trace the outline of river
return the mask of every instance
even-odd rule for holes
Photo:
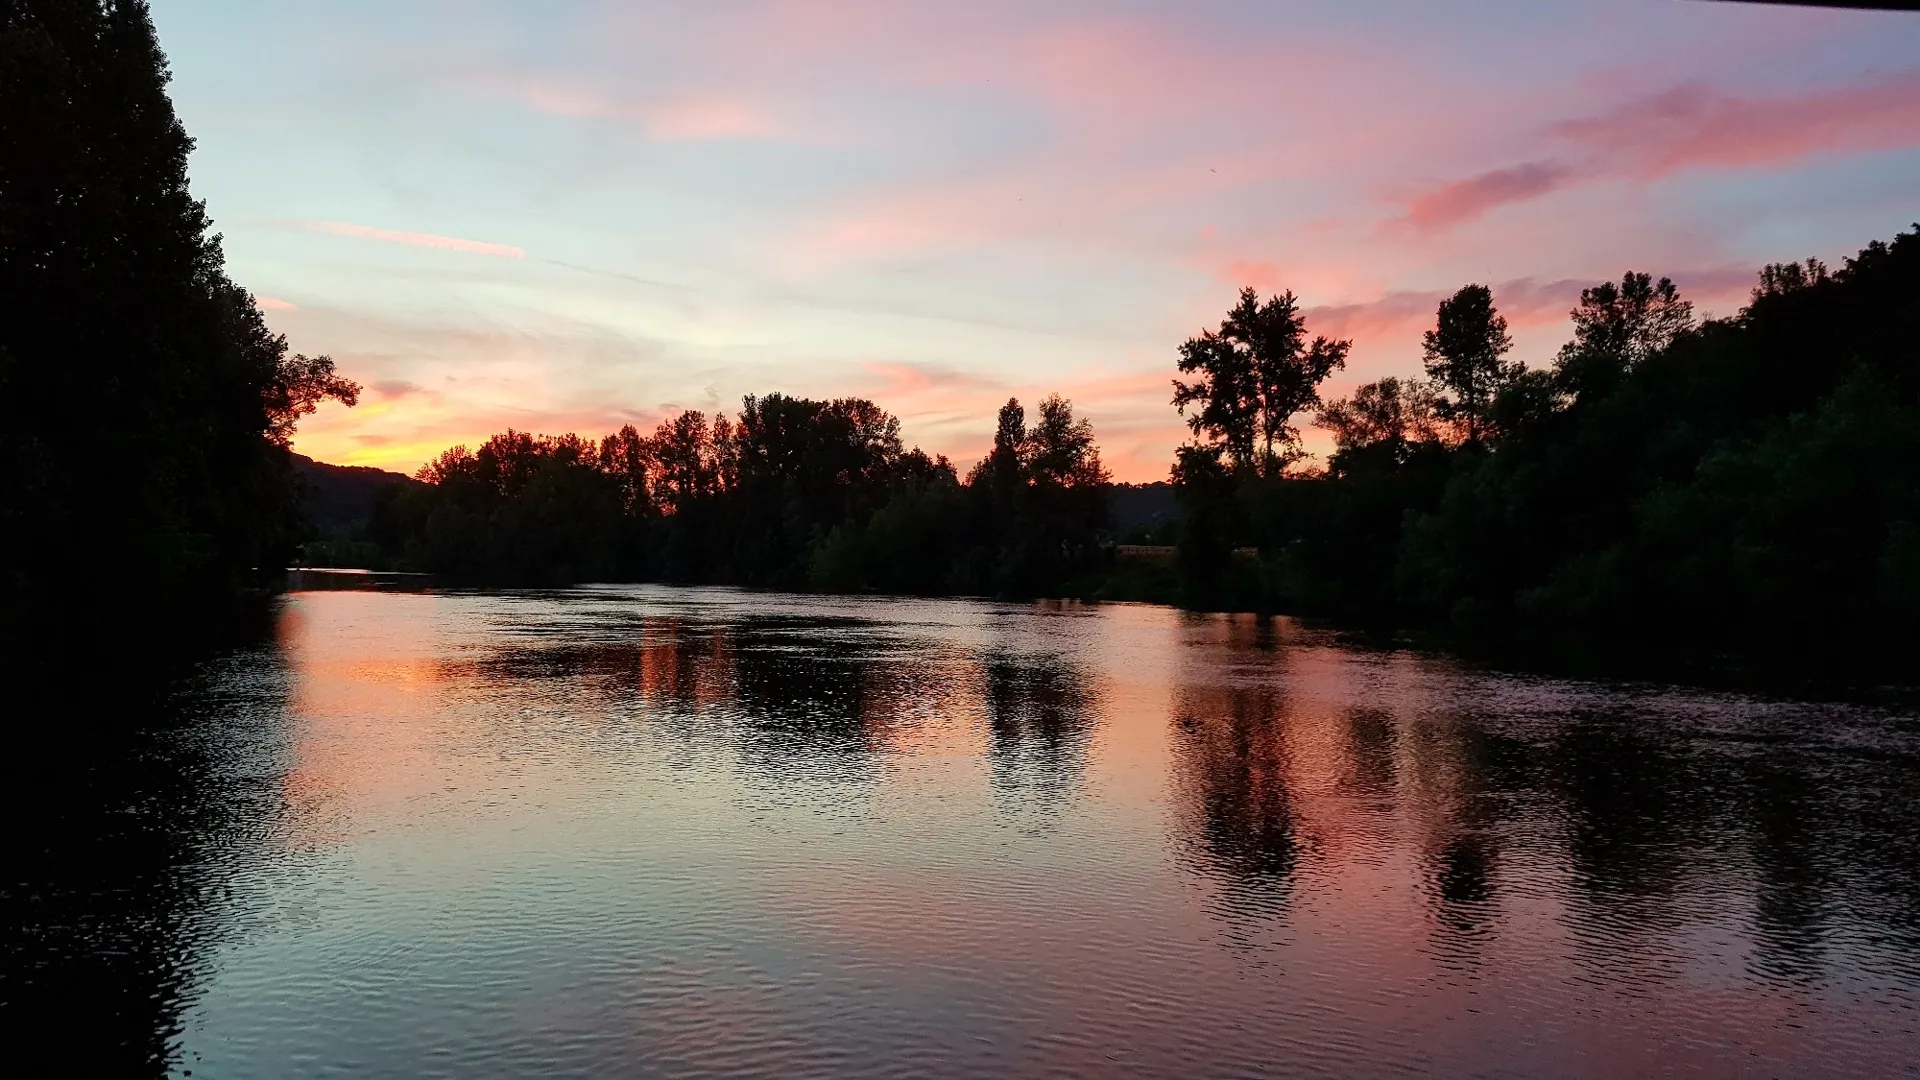
[[[1281,619],[1188,615],[1163,608],[824,598],[699,589],[609,587],[538,593],[305,592],[286,599],[275,641],[210,662],[137,744],[43,811],[47,850],[13,864],[4,1001],[15,1020],[79,1003],[155,1072],[206,1077],[1920,1076],[1920,720],[1914,710],[1499,673],[1427,653],[1366,647]]]

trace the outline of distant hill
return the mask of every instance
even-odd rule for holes
[[[303,508],[309,521],[323,533],[349,534],[363,531],[373,515],[376,504],[391,492],[418,485],[419,481],[405,475],[371,467],[340,466],[319,462],[300,454],[292,454],[294,471],[301,490]]]
[[[1113,528],[1121,533],[1136,527],[1178,520],[1181,514],[1172,486],[1166,480],[1144,484],[1116,484],[1112,486],[1110,503]]]

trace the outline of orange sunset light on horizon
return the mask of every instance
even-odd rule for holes
[[[1704,313],[1733,314],[1762,263],[1816,255],[1832,262],[1911,221],[1920,163],[1920,23],[1896,13],[1641,0],[1543,5],[1496,0],[1454,4],[921,4],[756,0],[691,8],[609,0],[542,5],[397,3],[368,9],[161,0],[153,6],[183,121],[198,139],[192,182],[224,235],[230,269],[296,351],[328,354],[367,389],[358,408],[327,407],[302,425],[295,449],[321,460],[411,472],[446,448],[508,428],[596,435],[686,409],[733,410],[744,393],[869,397],[902,419],[905,439],[966,465],[986,450],[999,403],[1061,392],[1091,421],[1117,480],[1160,480],[1186,429],[1168,401],[1178,342],[1219,320],[1241,285],[1299,294],[1312,332],[1353,339],[1352,358],[1327,391],[1419,369],[1419,338],[1440,298],[1469,281],[1489,284],[1529,364],[1550,360],[1581,287],[1635,269],[1671,276]]]

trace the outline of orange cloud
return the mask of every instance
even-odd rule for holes
[[[916,396],[925,393],[947,394],[957,392],[986,390],[996,392],[1001,388],[999,383],[980,375],[962,372],[947,368],[913,364],[872,362],[864,365],[867,370],[886,379],[886,385],[877,391],[879,397],[904,396]]]
[[[429,234],[385,229],[361,225],[335,222],[298,220],[286,224],[303,231],[410,246],[418,246],[515,259],[525,257],[525,251],[518,247],[488,242]]]
[[[298,311],[297,306],[290,302],[281,299],[255,294],[253,299],[257,307],[265,311],[287,312]]]

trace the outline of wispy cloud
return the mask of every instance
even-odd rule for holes
[[[1577,184],[1624,179],[1645,183],[1690,169],[1764,167],[1789,164],[1822,152],[1862,152],[1920,145],[1920,71],[1910,71],[1859,86],[1790,96],[1737,96],[1697,83],[1685,83],[1655,95],[1630,100],[1604,112],[1549,124],[1541,134],[1564,147],[1564,153],[1438,184],[1408,200],[1401,222],[1420,230],[1441,231],[1479,218],[1502,206],[1529,201]]]
[[[1628,102],[1608,112],[1555,124],[1550,131],[1599,156],[1610,168],[1648,180],[1688,168],[1768,165],[1794,161],[1825,150],[1865,151],[1920,145],[1920,71],[1911,71],[1858,86],[1794,96],[1744,97],[1721,93],[1701,84],[1683,84],[1655,96]]]
[[[722,100],[688,100],[658,103],[641,110],[648,136],[661,140],[712,140],[774,137],[780,133],[773,120],[765,111],[743,102]]]
[[[288,301],[269,296],[255,294],[253,298],[256,306],[262,310],[280,312],[290,312],[299,310],[296,305]]]
[[[538,74],[534,75],[469,77],[458,81],[480,95],[511,100],[537,114],[555,117],[617,121],[630,125],[650,140],[666,142],[789,138],[795,134],[765,106],[742,98],[714,95],[664,94],[606,88],[567,78]]]
[[[288,227],[312,233],[369,240],[399,245],[435,248],[489,256],[518,259],[527,255],[523,249],[515,246],[448,236],[387,229],[348,223],[295,219],[283,223]]]
[[[1002,388],[1002,384],[983,375],[932,364],[869,362],[863,366],[885,382],[874,391],[876,397],[892,398],[930,394],[942,396],[958,392],[988,391],[997,392]]]
[[[1571,167],[1553,161],[1537,161],[1489,171],[1469,178],[1445,183],[1412,200],[1408,205],[1405,221],[1420,229],[1441,229],[1475,219],[1502,205],[1536,198],[1564,185],[1574,176]]]
[[[373,382],[370,388],[382,399],[392,399],[410,396],[421,392],[423,388],[416,383],[402,379],[386,379]]]

